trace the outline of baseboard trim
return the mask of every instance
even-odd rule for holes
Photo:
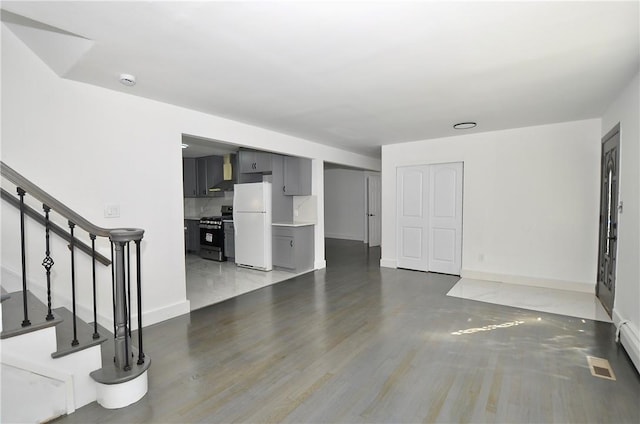
[[[392,268],[397,268],[397,262],[395,259],[381,258],[380,261],[380,265],[381,267]]]
[[[314,266],[314,270],[318,270],[326,268],[326,260],[322,259],[324,260],[319,260],[315,261]]]
[[[190,313],[190,300],[184,300],[186,301],[176,303],[152,310],[145,311],[143,314],[143,327],[157,323],[182,315]],[[133,315],[132,319],[136,317]]]
[[[504,274],[492,273],[463,269],[460,277],[465,278],[513,284],[530,286],[535,287],[547,288],[595,294],[595,283],[590,283],[549,279]]]
[[[620,342],[632,361],[632,362],[640,374],[640,333],[636,327],[630,322],[626,321],[614,308],[612,317],[617,329],[623,321],[624,323],[620,328]]]

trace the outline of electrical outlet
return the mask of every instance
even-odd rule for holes
[[[107,218],[116,218],[120,217],[120,206],[117,204],[106,204],[104,208],[104,217]]]

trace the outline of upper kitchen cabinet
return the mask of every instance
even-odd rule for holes
[[[224,195],[224,191],[209,191],[211,187],[218,184],[223,181],[223,156],[208,156],[197,158],[183,158],[183,185],[184,197],[212,197]]]
[[[183,158],[183,187],[184,197],[198,197],[197,175],[196,166],[196,158]]]
[[[311,187],[312,175],[312,161],[309,159],[289,156],[285,156],[283,166],[284,180],[284,184],[282,189],[285,195],[311,195],[312,191]]]
[[[239,167],[241,173],[272,173],[272,153],[249,150],[239,150]]]
[[[220,196],[220,192],[212,192],[208,189],[219,183],[223,180],[223,160],[222,156],[209,156],[196,159],[198,195],[201,197],[212,196]]]

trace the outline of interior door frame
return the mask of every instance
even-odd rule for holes
[[[598,232],[599,235],[596,280],[596,296],[602,304],[607,313],[612,317],[613,309],[615,302],[615,285],[617,277],[617,265],[618,247],[617,238],[618,232],[617,228],[619,211],[620,177],[620,123],[617,123],[601,140],[600,175],[599,217]],[[613,254],[613,267],[612,271],[613,275],[611,290],[611,305],[607,305],[600,296],[601,267],[605,265],[602,263],[605,259],[603,251],[605,241],[605,237],[609,237],[609,233],[605,234],[603,228],[606,218],[603,213],[603,184],[605,176],[605,143],[617,136],[618,138],[617,142],[616,173],[616,183],[615,187],[616,193],[616,203],[614,207],[616,218],[614,224],[613,233],[615,234]],[[607,274],[607,268],[603,272]],[[602,278],[607,278],[606,274]]]
[[[365,199],[365,237],[364,242],[367,243],[371,248],[371,241],[370,226],[372,218],[371,219],[370,200],[371,200],[370,195],[371,194],[370,183],[372,177],[377,178],[378,182],[378,189],[379,191],[377,196],[378,200],[377,210],[376,220],[377,218],[378,236],[379,240],[375,246],[381,246],[381,175],[378,173],[365,173],[365,192],[366,190]]]
[[[465,160],[438,162],[396,166],[396,210],[395,223],[396,245],[396,267],[420,271],[446,273],[452,275],[461,275],[463,267],[464,221],[464,210]],[[433,241],[431,218],[427,215],[424,229],[427,235],[425,248],[426,256],[421,257],[420,265],[416,266],[405,266],[405,264],[399,264],[400,260],[401,238],[401,215],[400,211],[402,199],[400,178],[401,170],[405,170],[413,168],[421,170],[427,173],[426,182],[423,180],[427,187],[426,191],[423,191],[424,206],[428,215],[430,214],[432,198],[431,187],[432,172],[433,168],[442,165],[453,165],[460,164],[459,174],[459,187],[456,182],[456,198],[459,205],[459,239],[457,251],[455,255],[459,260],[459,268],[455,273],[451,273],[444,271],[435,270],[430,257],[431,242]]]

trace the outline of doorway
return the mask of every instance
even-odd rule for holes
[[[397,168],[397,267],[410,269],[460,275],[462,250],[462,203],[463,181],[463,162],[402,167]]]
[[[370,247],[380,246],[381,242],[381,179],[380,175],[369,175],[366,177],[367,191],[367,235],[369,248]]]
[[[611,316],[614,304],[616,271],[617,241],[618,199],[619,175],[619,161],[620,127],[618,123],[602,140],[601,169],[601,183],[599,237],[598,272],[596,294],[609,315]]]

